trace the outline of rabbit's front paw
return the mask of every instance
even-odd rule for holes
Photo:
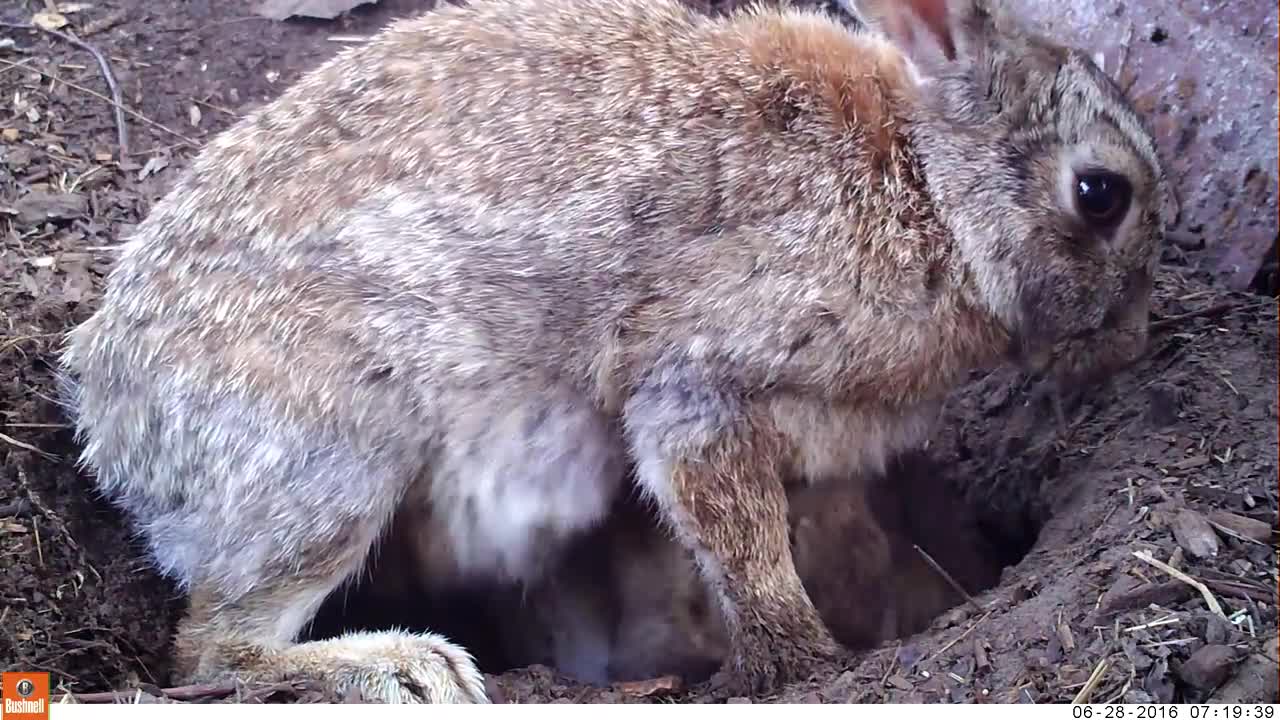
[[[780,692],[789,684],[809,679],[841,658],[843,651],[822,628],[814,628],[812,632],[768,632],[763,627],[754,632],[746,632],[739,638],[732,658],[711,681],[714,694],[718,696],[768,696]]]
[[[484,678],[467,652],[440,636],[432,634],[411,634],[398,632],[353,633],[334,639],[307,643],[292,647],[293,661],[302,673],[328,685],[342,695],[355,691],[366,701],[396,704],[488,704]]]

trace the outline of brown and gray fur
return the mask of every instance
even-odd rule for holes
[[[708,678],[723,660],[729,646],[713,593],[701,580],[693,557],[661,524],[652,506],[629,492],[623,492],[604,523],[567,544],[558,563],[532,582],[486,588],[486,599],[477,602],[479,621],[495,626],[498,639],[495,658],[505,666],[547,665],[581,682],[600,684],[675,675],[694,681]],[[387,540],[381,544],[367,590],[378,605],[401,606],[404,598],[428,595],[438,589],[437,544],[429,518],[411,506],[397,518]]]
[[[542,664],[551,666],[581,681],[599,684],[675,675],[693,681],[705,680],[717,669],[728,651],[727,633],[711,591],[701,580],[692,554],[669,535],[646,504],[627,500],[614,510],[606,524],[570,550],[561,566],[534,586],[498,597],[494,613],[506,644],[507,659],[517,665]]]
[[[659,523],[648,507],[625,494],[606,522],[572,544],[559,565],[534,584],[490,593],[485,616],[496,625],[503,644],[503,662],[513,666],[546,665],[580,681],[598,684],[672,675],[695,681],[706,677],[728,652],[724,626],[689,554]],[[895,459],[884,476],[814,484],[793,483],[788,489],[791,547],[798,575],[820,616],[841,646],[857,651],[924,630],[935,617],[965,599],[919,552],[921,547],[972,595],[996,584],[1001,572],[1000,556],[976,525],[961,496],[937,478],[937,466],[920,452]],[[387,602],[396,603],[397,596],[432,591],[434,540],[421,518],[403,517],[381,556],[370,588]],[[425,581],[419,589],[399,586],[405,579]]]
[[[844,646],[860,650],[923,631],[939,614],[966,601],[965,596],[922,556],[921,549],[970,595],[975,595],[999,582],[1002,556],[977,525],[977,517],[965,508],[962,496],[939,478],[935,462],[922,453],[914,452],[895,458],[885,474],[846,482],[808,486],[790,495],[793,530],[793,552],[798,573],[825,623]]]
[[[97,313],[71,333],[64,359],[85,463],[146,538],[160,567],[181,581],[192,601],[176,640],[177,666],[185,680],[306,674],[389,701],[484,701],[482,681],[467,653],[437,636],[380,632],[299,645],[294,638],[327,595],[356,572],[402,502],[426,502],[440,560],[438,582],[539,578],[567,541],[600,522],[622,484],[624,459],[635,463],[642,486],[714,590],[733,645],[720,679],[738,691],[773,691],[838,651],[797,577],[788,543],[784,477],[843,478],[925,438],[937,402],[973,369],[1007,358],[1084,373],[1141,350],[1165,188],[1151,140],[1119,91],[1083,54],[1028,35],[984,0],[950,0],[933,33],[894,31],[922,24],[907,2],[858,2],[869,18],[902,17],[861,35],[818,13],[758,9],[713,20],[669,0],[478,0],[405,20],[311,72],[276,100],[213,140],[126,243]],[[1100,234],[1081,221],[1071,199],[1071,169],[1099,164],[1133,183],[1133,204],[1115,231]],[[943,37],[955,56],[926,49],[930,36]]]

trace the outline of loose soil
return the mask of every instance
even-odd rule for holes
[[[1277,701],[1277,495],[1277,305],[1274,297],[1217,291],[1190,270],[1192,259],[1171,248],[1158,278],[1153,347],[1139,364],[1054,413],[1023,376],[1007,370],[978,376],[950,402],[940,433],[923,458],[886,479],[909,512],[905,540],[927,546],[947,540],[929,535],[932,512],[967,513],[978,525],[1000,582],[969,587],[974,597],[939,615],[925,631],[856,655],[774,698],[735,698],[740,702],[1066,702],[1077,698],[1132,702]],[[70,29],[108,57],[130,110],[130,154],[120,158],[105,86],[91,54],[42,32],[1,28],[0,77],[0,503],[0,669],[48,670],[62,689],[79,693],[133,688],[146,700],[333,700],[306,685],[169,692],[168,642],[185,601],[170,583],[154,574],[129,529],[75,465],[76,447],[58,403],[51,370],[62,332],[91,313],[119,240],[168,187],[202,142],[358,35],[431,3],[385,0],[337,20],[273,22],[254,17],[248,2],[100,0],[70,17]],[[510,669],[487,661],[491,691],[507,702],[723,701],[697,684],[584,688],[543,667]],[[448,602],[420,610],[431,624],[483,646],[479,624]],[[920,485],[921,476],[961,494],[966,502],[942,509]],[[325,616],[333,627],[367,624],[352,601]],[[45,4],[31,1],[6,10],[0,20],[25,22]],[[1274,277],[1255,286],[1274,294]]]

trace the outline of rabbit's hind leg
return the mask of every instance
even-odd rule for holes
[[[178,671],[189,682],[211,682],[233,678],[251,682],[275,682],[291,677],[317,681],[343,696],[355,690],[365,699],[391,703],[487,703],[483,677],[468,653],[437,634],[393,631],[353,633],[331,639],[296,643],[297,634],[310,622],[327,596],[359,572],[371,549],[390,520],[403,478],[400,467],[375,469],[341,453],[319,452],[297,469],[333,477],[312,476],[311,488],[343,488],[326,502],[290,493],[290,482],[256,487],[258,494],[241,514],[233,506],[215,515],[205,512],[188,516],[183,531],[171,525],[159,533],[170,540],[182,532],[190,542],[205,542],[198,567],[188,578],[191,608],[179,627],[175,647]]]
[[[199,668],[188,677],[193,681],[210,681],[231,676],[246,681],[273,682],[288,678],[308,678],[325,684],[341,697],[354,690],[364,699],[392,703],[488,703],[484,680],[469,653],[438,634],[391,631],[353,633],[330,639],[293,644],[285,626],[290,619],[311,614],[307,601],[319,594],[316,586],[298,580],[228,605],[215,594],[203,590],[192,593],[190,609],[179,628],[176,644],[180,662],[196,663]],[[251,627],[267,628],[266,633],[254,636],[244,632]]]

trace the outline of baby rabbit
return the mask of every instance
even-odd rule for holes
[[[603,526],[574,543],[561,565],[535,585],[491,595],[488,613],[505,643],[504,661],[514,666],[549,665],[580,681],[599,684],[669,675],[704,677],[726,652],[723,624],[711,606],[714,600],[699,581],[694,560],[659,525],[644,505],[625,496]],[[933,465],[920,453],[894,459],[885,476],[809,485],[794,482],[788,489],[792,552],[799,577],[827,627],[843,646],[858,651],[923,630],[938,615],[965,599],[915,549],[923,545],[970,593],[996,584],[1000,567],[996,555],[966,513],[955,512],[961,499],[935,478]],[[414,577],[425,581],[424,592],[436,587],[430,560],[433,540],[419,518],[406,518],[405,531],[387,550],[407,553],[396,569],[375,573],[372,586],[384,596],[395,596],[400,579]]]
[[[850,649],[868,649],[897,636],[898,615],[894,565],[896,538],[891,538],[875,516],[867,500],[865,483],[857,479],[841,482],[830,482],[798,488],[789,495],[792,536],[792,552],[797,572],[807,593],[825,624],[839,643]]]
[[[662,528],[645,504],[626,497],[604,525],[572,548],[562,565],[535,586],[499,597],[493,614],[506,641],[507,658],[513,665],[545,664],[583,682],[602,684],[674,675],[696,682],[712,675],[728,650],[726,630],[715,605],[715,597],[701,580],[691,554]]]
[[[838,641],[851,649],[865,649],[924,630],[938,615],[964,601],[964,596],[924,559],[921,549],[942,566],[968,593],[975,594],[998,583],[1002,567],[999,554],[977,527],[972,514],[958,511],[963,498],[937,478],[936,464],[922,453],[909,452],[892,460],[885,474],[839,483],[827,483],[801,488],[790,494],[793,529],[793,554],[798,573],[821,616]]]
[[[191,605],[175,639],[176,666],[185,681],[301,675],[387,701],[486,701],[482,679],[467,653],[438,635],[377,632],[298,644],[296,637],[326,596],[357,571],[401,503],[422,502],[442,574],[534,582],[573,538],[601,521],[622,485],[625,459],[716,595],[732,648],[715,682],[738,693],[774,691],[838,652],[796,573],[789,545],[784,476],[818,482],[881,466],[887,454],[922,442],[939,401],[973,369],[1010,358],[1036,369],[1056,366],[1065,342],[1065,367],[1076,372],[1141,349],[1166,187],[1151,138],[1120,91],[1084,54],[1031,35],[986,0],[945,0],[945,13],[916,12],[927,0],[856,2],[872,29],[859,33],[820,13],[758,7],[712,19],[671,0],[473,0],[402,21],[311,72],[281,96],[213,140],[124,246],[96,314],[71,332],[62,360],[85,464],[146,538],[159,566],[187,588]]]

